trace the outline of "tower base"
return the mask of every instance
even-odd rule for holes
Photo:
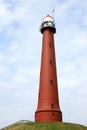
[[[35,114],[35,122],[62,122],[62,112],[61,111],[49,110],[46,110],[42,111],[36,111]]]

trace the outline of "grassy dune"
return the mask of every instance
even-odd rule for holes
[[[28,122],[24,123],[18,124],[4,130],[87,130],[87,127],[81,126],[83,125],[68,123],[61,123],[57,122],[47,123],[38,123]]]

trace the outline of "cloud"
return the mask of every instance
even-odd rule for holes
[[[82,122],[82,124],[86,125],[86,119],[87,118],[83,119],[79,117],[86,117],[83,115],[86,115],[86,109],[84,108],[87,108],[86,104],[87,104],[86,96],[87,86],[86,88],[87,78],[87,70],[86,72],[87,64],[87,50],[87,33],[86,29],[87,27],[84,21],[84,17],[85,18],[87,13],[85,3],[86,5],[86,0],[85,2],[77,1],[66,1],[57,6],[56,4],[56,12],[55,19],[59,21],[57,25],[57,22],[56,25],[58,29],[58,31],[55,37],[55,44],[56,54],[58,69],[58,73],[59,89],[60,105],[63,113],[63,117],[64,121],[73,122],[77,123],[78,122]],[[79,111],[79,107],[81,108]]]
[[[0,31],[1,33],[3,28],[4,30],[8,25],[9,24],[10,24],[13,18],[12,14],[11,14],[7,8],[7,5],[2,2],[0,5],[0,11],[1,9],[0,14],[0,20],[1,18],[0,23]]]
[[[83,22],[86,27],[87,25],[87,15],[84,15],[84,17]]]

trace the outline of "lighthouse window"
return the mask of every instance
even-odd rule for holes
[[[54,104],[51,104],[51,108],[53,109],[54,108]]]
[[[50,60],[50,65],[52,65],[52,60]]]
[[[51,43],[50,41],[49,46],[52,47],[52,42]]]
[[[42,58],[43,56],[43,51],[42,53]]]
[[[53,117],[55,114],[56,113],[52,113]]]
[[[53,80],[50,80],[50,85],[53,85]]]
[[[52,30],[50,28],[49,32],[52,33]]]

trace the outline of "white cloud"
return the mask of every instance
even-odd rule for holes
[[[87,13],[85,16],[84,14],[84,18],[83,21],[84,25],[86,25],[87,27]]]
[[[3,3],[1,3],[0,6],[0,33],[2,30],[3,29],[7,26],[9,25],[7,24],[10,24],[12,20],[13,16],[12,15],[7,8],[7,5]]]

